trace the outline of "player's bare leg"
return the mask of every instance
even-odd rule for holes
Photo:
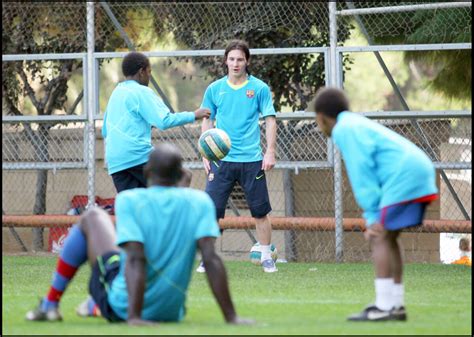
[[[94,208],[87,212],[81,220],[80,226],[88,241],[88,259],[91,266],[96,262],[98,256],[100,256],[110,251],[116,251],[120,249],[114,244],[115,240],[115,229],[110,217],[107,213],[98,208]],[[101,313],[99,308],[96,304],[91,296],[90,296],[80,304],[76,309],[77,314],[82,317],[100,317]]]
[[[32,321],[61,321],[62,317],[59,310],[59,305],[63,294],[81,266],[88,261],[92,264],[95,262],[97,256],[111,250],[118,250],[114,243],[115,241],[115,230],[112,221],[106,212],[98,208],[94,208],[87,211],[81,218],[79,224],[73,226],[69,232],[58,259],[55,272],[52,279],[50,287],[46,295],[41,300],[37,308],[27,313],[26,319]]]
[[[389,238],[391,258],[391,270],[392,276],[394,283],[392,287],[392,298],[394,302],[394,309],[392,314],[396,315],[398,320],[406,320],[407,318],[405,307],[404,298],[403,271],[403,263],[400,244],[398,239],[400,232],[398,231],[389,232]]]
[[[256,230],[257,238],[260,244],[261,252],[261,261],[264,272],[270,273],[278,271],[274,262],[271,256],[271,236],[272,230],[271,223],[267,215],[260,218],[254,218],[256,223]]]
[[[378,235],[375,235],[370,238],[371,247],[376,279],[375,280],[376,300],[374,305],[369,306],[360,313],[347,318],[352,321],[374,321],[397,320],[405,320],[406,316],[404,310],[398,314],[394,311],[395,303],[393,294],[394,284],[394,275],[396,274],[398,279],[401,279],[401,258],[397,241],[398,232],[391,232],[384,230]]]
[[[115,245],[116,235],[114,225],[109,215],[104,210],[94,207],[86,212],[82,218],[79,225],[87,239],[87,254],[90,265],[92,266],[96,263],[97,257],[111,251],[120,251],[119,247]]]

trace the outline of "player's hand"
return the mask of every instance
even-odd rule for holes
[[[195,109],[194,115],[195,113],[195,120],[197,120],[205,118],[209,118],[211,113],[209,109],[205,108],[200,108],[196,110]]]
[[[158,323],[153,321],[143,320],[139,318],[132,318],[127,320],[127,324],[131,326],[149,326],[158,325]]]
[[[275,165],[276,164],[276,160],[275,153],[273,152],[269,152],[267,151],[264,156],[262,163],[262,168],[264,171],[268,171],[272,169]]]
[[[226,322],[229,324],[238,325],[252,325],[256,323],[255,320],[251,319],[243,318],[236,316],[232,319]]]
[[[208,175],[210,171],[210,161],[208,159],[204,158],[201,160],[203,160],[204,170],[205,168],[206,175]]]
[[[379,223],[376,223],[374,224],[365,230],[364,235],[365,239],[369,241],[372,239],[379,237],[384,233],[384,229],[383,225]]]

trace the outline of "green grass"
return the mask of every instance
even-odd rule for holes
[[[373,267],[369,264],[335,264],[301,263],[278,264],[279,272],[275,274],[266,274],[248,262],[226,262],[232,295],[238,312],[241,316],[256,319],[257,325],[240,327],[226,325],[208,286],[206,275],[194,274],[190,286],[187,303],[188,314],[180,324],[168,323],[146,328],[129,327],[124,324],[110,324],[100,318],[78,318],[73,310],[86,296],[89,268],[82,268],[62,299],[61,310],[65,321],[61,323],[31,323],[24,320],[25,313],[36,305],[39,297],[46,293],[55,264],[56,258],[45,257],[3,256],[2,334],[105,334],[109,335],[134,334],[331,334],[425,334],[432,335],[443,334],[471,334],[471,271],[469,267],[452,265],[410,264],[405,267],[406,302],[409,318],[407,322],[352,323],[346,321],[346,316],[360,310],[367,304],[373,301]]]

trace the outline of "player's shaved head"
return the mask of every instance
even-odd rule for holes
[[[176,185],[180,180],[183,174],[182,160],[182,156],[179,150],[175,145],[168,143],[162,143],[155,147],[149,156],[149,160],[144,169],[145,176],[151,185],[162,185],[169,186]]]

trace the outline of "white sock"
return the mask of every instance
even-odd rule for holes
[[[271,259],[271,245],[260,245],[261,255],[261,260],[262,262],[266,260]]]
[[[393,287],[394,283],[393,278],[377,278],[375,280],[376,300],[375,304],[379,309],[384,310],[388,310],[392,309],[394,305],[393,292]]]
[[[394,302],[394,306],[397,307],[405,306],[404,305],[404,287],[403,283],[399,283],[399,284],[394,283],[393,287],[392,288],[392,294]]]

